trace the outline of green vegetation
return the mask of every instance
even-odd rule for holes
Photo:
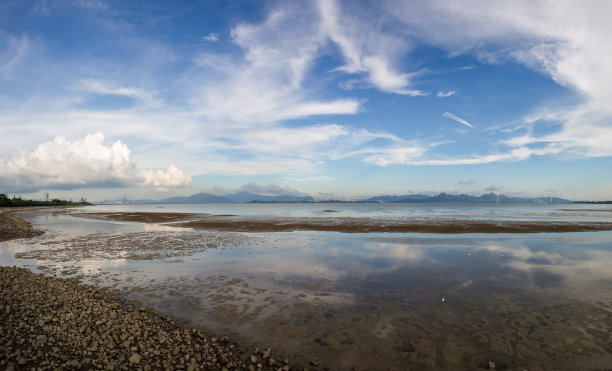
[[[0,194],[0,207],[20,207],[43,206],[80,206],[91,205],[91,203],[85,202],[73,202],[64,200],[54,199],[50,201],[46,201],[24,200],[20,198],[13,197],[12,199],[7,197],[5,194]]]

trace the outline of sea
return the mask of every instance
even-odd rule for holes
[[[612,367],[612,232],[532,233],[497,234],[493,233],[437,234],[429,233],[352,233],[305,231],[263,233],[204,230],[177,227],[169,223],[127,222],[81,217],[89,213],[135,212],[233,215],[245,218],[325,218],[331,223],[338,219],[420,220],[428,222],[484,220],[502,223],[516,221],[598,223],[612,223],[612,205],[572,204],[405,204],[312,203],[296,204],[111,205],[66,209],[46,209],[20,212],[20,216],[46,233],[36,238],[0,242],[0,264],[26,267],[33,271],[97,285],[140,307],[171,317],[180,325],[196,327],[245,345],[271,348],[274,354],[282,354],[307,368],[317,365],[339,370],[364,369],[475,369],[480,368],[603,369]]]

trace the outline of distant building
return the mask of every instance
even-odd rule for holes
[[[49,201],[49,193],[45,193],[45,201]]]

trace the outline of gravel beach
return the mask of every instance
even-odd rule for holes
[[[14,215],[14,209],[0,208],[0,241],[5,241],[13,239],[34,237],[43,234],[44,232],[33,229],[30,224],[19,218]],[[24,209],[19,209],[23,211]]]
[[[196,329],[182,328],[170,319],[136,307],[123,301],[112,293],[94,286],[81,284],[75,280],[63,279],[33,273],[22,267],[0,267],[0,369],[93,369],[116,370],[136,369],[143,370],[161,369],[212,370],[290,370],[289,359],[274,359],[269,349],[246,349],[224,337],[218,338],[207,335]],[[0,240],[37,236],[43,232],[34,230],[28,223],[14,216],[12,212],[1,212],[0,217]]]

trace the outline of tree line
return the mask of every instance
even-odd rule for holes
[[[85,202],[73,202],[59,199],[55,199],[48,201],[24,200],[16,197],[10,198],[4,194],[0,194],[0,207],[18,207],[41,206],[78,206],[91,205],[91,203]]]

